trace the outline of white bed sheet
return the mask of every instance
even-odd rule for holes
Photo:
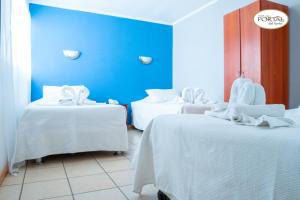
[[[144,99],[143,100],[137,101],[131,103],[132,113],[132,122],[135,128],[136,128],[140,130],[144,130],[151,121],[153,119],[161,115],[176,114],[180,114],[182,106],[185,104],[183,103],[170,102],[158,103],[151,103],[146,101],[148,100]]]
[[[300,199],[300,116],[291,112],[286,116],[296,121],[296,126],[292,128],[279,128],[273,129],[243,126],[235,125],[228,121],[201,115],[179,115],[161,116],[153,120],[144,132],[138,153],[135,158],[136,169],[134,179],[134,192],[141,192],[143,186],[147,184],[154,184],[161,190],[170,195],[172,199],[183,200],[197,200],[201,199],[210,200],[293,200]]]
[[[14,159],[14,163],[18,163],[25,160],[40,158],[49,155],[67,153],[71,153],[91,151],[127,151],[128,147],[128,138],[126,122],[126,110],[123,106],[103,104],[75,106],[42,106],[37,101],[32,103],[27,107],[19,125],[19,129],[17,135],[16,147]]]

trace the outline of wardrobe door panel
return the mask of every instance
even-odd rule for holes
[[[254,22],[254,16],[259,12],[260,8],[259,0],[257,2],[250,4],[250,5],[240,9],[241,31],[241,62],[242,76],[253,80],[254,82],[261,83],[261,33],[260,29]]]
[[[288,25],[279,29],[273,30],[262,29],[261,39],[262,57],[262,83],[266,91],[267,95],[267,103],[279,103],[284,104],[288,107],[288,85],[289,55],[289,42],[288,29],[289,29]],[[288,7],[283,5],[267,1],[261,1],[261,9],[275,9],[280,10],[288,14]]]
[[[224,16],[224,101],[228,101],[230,97],[230,92],[232,84],[235,79],[240,76],[240,70],[241,72],[240,65],[240,14],[239,10],[238,10]]]

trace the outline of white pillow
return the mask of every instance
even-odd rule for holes
[[[59,100],[61,97],[61,87],[57,86],[43,86],[43,98],[44,100],[55,101]]]
[[[152,102],[156,102],[157,103],[171,101],[178,96],[178,94],[176,90],[172,89],[147,89],[146,92],[151,100]]]

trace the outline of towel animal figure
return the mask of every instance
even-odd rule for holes
[[[231,104],[240,104],[257,105],[261,105],[266,103],[266,96],[264,88],[260,84],[254,83],[249,79],[241,78],[237,78],[233,83],[231,90],[229,102]]]
[[[89,100],[88,97],[90,93],[88,89],[84,86],[83,85],[79,86],[70,86],[64,85],[61,90],[61,94],[62,98],[58,100],[61,105],[93,105],[97,103],[94,101]]]
[[[293,126],[293,121],[284,117],[285,111],[285,106],[280,104],[266,105],[266,96],[264,88],[260,84],[254,83],[248,79],[238,78],[240,79],[235,80],[232,86],[230,99],[228,104],[217,104],[213,106],[212,110],[204,112],[206,115],[223,119],[232,121],[237,124],[243,125],[254,126],[266,126],[270,128],[285,127]]]
[[[61,89],[61,98],[57,101],[59,101],[59,104],[64,105],[75,105],[77,104],[76,93],[75,89],[73,87],[69,86],[63,86]]]
[[[194,89],[190,87],[185,87],[187,88],[183,88],[182,93],[182,99],[187,103],[193,104],[194,100]]]
[[[187,87],[182,90],[182,98],[186,103],[195,104],[205,104],[209,101],[206,99],[205,98],[205,93],[203,89],[197,88]]]
[[[78,94],[78,96],[77,105],[81,105],[85,104],[85,103],[88,99],[88,97],[90,93],[88,89],[89,88],[87,88],[83,86],[83,87],[79,89]]]
[[[210,101],[209,100],[205,98],[205,92],[204,90],[199,88],[195,88],[194,91],[194,104],[206,104]]]

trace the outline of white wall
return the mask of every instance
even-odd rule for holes
[[[1,137],[0,140],[0,174],[6,165],[7,163],[7,162],[6,147],[5,149],[4,139],[2,135],[0,137]]]
[[[204,88],[211,99],[219,100],[223,100],[224,71],[223,34],[223,15],[255,1],[253,0],[219,0],[219,1],[194,15],[174,25],[173,30],[174,45],[173,50],[173,82],[174,88],[180,90],[184,87],[188,86]],[[300,84],[300,56],[298,55],[300,51],[300,39],[299,35],[300,25],[300,1],[290,0],[277,0],[277,2],[290,6],[290,82],[290,106],[294,107],[300,105],[300,94],[299,90]]]
[[[7,160],[6,149],[4,141],[4,137],[3,133],[0,132],[0,174],[1,172],[4,168],[7,163]],[[1,2],[0,4],[0,22],[1,20]]]

